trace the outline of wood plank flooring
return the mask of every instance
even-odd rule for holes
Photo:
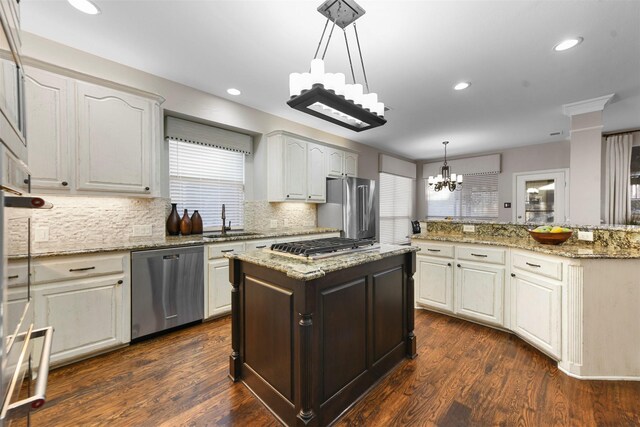
[[[431,312],[418,310],[416,314],[418,358],[403,362],[362,400],[337,422],[339,426],[640,426],[640,382],[581,381],[568,377],[557,369],[553,361],[512,335]],[[32,414],[32,426],[280,426],[278,422],[241,383],[234,384],[227,377],[230,342],[230,318],[226,317],[175,332],[50,372],[46,406]]]

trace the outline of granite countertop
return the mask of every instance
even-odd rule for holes
[[[31,254],[33,258],[68,255],[77,255],[107,252],[143,250],[182,246],[189,246],[239,241],[255,240],[324,233],[341,232],[337,229],[321,227],[307,227],[303,228],[296,228],[272,230],[247,230],[243,233],[253,233],[249,235],[236,235],[232,232],[228,235],[223,237],[207,238],[202,235],[176,236],[165,236],[161,238],[148,239],[142,238],[136,238],[122,244],[107,246],[97,244],[93,245],[90,244],[84,247],[66,247],[62,245],[55,250],[44,252],[35,252]],[[25,253],[17,255],[9,255],[7,259],[21,259],[26,257]],[[215,232],[205,232],[204,235],[213,234]]]
[[[529,222],[521,223],[502,221],[492,221],[484,220],[464,219],[453,218],[451,219],[422,219],[421,222],[430,223],[457,224],[491,225],[502,225],[525,226],[528,228],[534,228],[541,225],[549,225],[548,223],[540,222]],[[631,231],[640,232],[640,225],[608,224],[587,225],[583,224],[561,223],[555,224],[556,225],[576,229],[604,230],[615,231]]]
[[[297,280],[308,281],[323,277],[328,273],[393,256],[421,250],[417,247],[384,244],[380,244],[380,247],[372,251],[346,254],[328,258],[315,260],[284,254],[275,253],[268,249],[256,250],[239,254],[224,254],[228,258],[234,258],[285,273],[290,277]]]
[[[476,237],[464,235],[428,233],[415,234],[411,236],[412,240],[425,240],[458,243],[485,244],[483,245],[502,246],[523,249],[546,254],[574,258],[628,259],[640,259],[640,250],[631,248],[618,248],[595,245],[583,244],[567,244],[553,245],[541,244],[535,241],[530,237],[525,238],[511,237],[490,237],[486,236]]]

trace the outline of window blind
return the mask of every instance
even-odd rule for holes
[[[427,217],[431,218],[442,217],[466,217],[479,219],[483,218],[490,219],[498,218],[498,173],[490,173],[492,174],[470,175],[464,175],[464,182],[462,186],[462,190],[450,192],[446,189],[437,192],[426,183]]]
[[[202,217],[204,227],[222,227],[221,208],[225,203],[227,225],[230,220],[232,228],[241,228],[243,223],[245,161],[243,153],[180,141],[168,139],[169,154],[170,195],[172,203],[177,203],[181,216],[184,208],[188,209],[190,216],[196,208]]]
[[[413,208],[413,199],[415,192],[415,180],[410,178],[384,173],[380,173],[380,243],[387,243],[400,244],[409,242],[410,228],[410,224]]]

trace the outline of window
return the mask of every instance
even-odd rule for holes
[[[630,223],[633,224],[640,225],[640,146],[634,146],[632,150],[630,170],[631,184],[630,194],[631,202],[631,219]]]
[[[194,210],[198,210],[203,220],[203,226],[220,228],[222,224],[221,213],[222,204],[225,204],[225,213],[227,222],[231,221],[232,228],[242,228],[243,222],[245,155],[241,153],[199,144],[169,139],[169,158],[170,196],[173,203],[177,203],[180,215],[186,208],[191,215]]]
[[[413,199],[415,192],[415,180],[410,178],[403,177],[385,173],[380,173],[380,242],[398,244],[409,242],[410,228],[410,224],[413,207]]]
[[[458,190],[451,192],[446,189],[437,192],[426,184],[427,218],[450,217],[484,219],[494,219],[498,217],[498,173],[489,173],[491,174],[469,175],[464,175],[464,182],[462,186],[462,190]]]

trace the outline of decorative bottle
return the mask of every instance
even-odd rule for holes
[[[171,203],[172,207],[171,211],[166,222],[166,230],[168,235],[174,236],[180,234],[180,217],[177,211],[177,203]]]
[[[192,226],[191,233],[194,234],[202,234],[203,232],[203,224],[202,219],[198,211],[199,210],[194,210],[194,212],[192,216],[191,217],[191,222]]]
[[[189,217],[187,209],[184,209],[184,213],[182,218],[180,222],[180,231],[182,235],[187,235],[191,234],[192,228],[192,223]]]

